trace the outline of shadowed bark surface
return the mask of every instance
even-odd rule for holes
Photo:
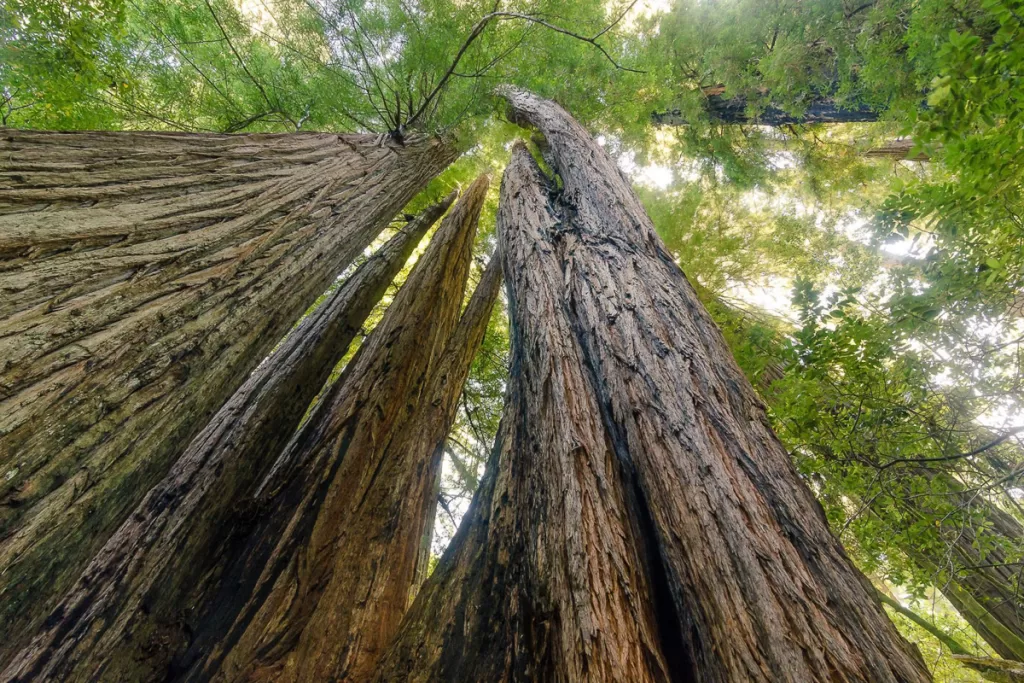
[[[717,681],[927,681],[930,675],[915,650],[901,638],[884,613],[869,582],[855,570],[828,529],[823,514],[770,429],[763,408],[693,290],[666,250],[614,161],[556,104],[507,88],[513,119],[534,125],[544,134],[564,189],[554,194],[520,148],[503,182],[502,230],[514,344],[510,393],[489,473],[455,542],[419,596],[374,680]]]
[[[118,672],[122,678],[129,675],[123,668],[130,662],[132,679],[159,678],[176,650],[188,645],[188,624],[199,608],[185,599],[202,597],[195,589],[204,576],[227,559],[217,552],[236,527],[246,523],[238,514],[297,427],[311,401],[425,233],[454,201],[455,194],[423,211],[365,262],[292,332],[275,352],[261,364],[195,439],[166,476],[146,497],[99,553],[29,647],[22,652],[0,679],[45,677],[89,681]]]
[[[229,136],[150,133],[58,133],[5,131],[0,143],[0,415],[0,642],[11,649],[46,616],[93,556],[205,424],[312,301],[427,182],[453,159],[456,153],[436,139],[378,146],[374,137],[318,134]]]
[[[425,681],[589,680],[626,681],[668,681],[668,665],[660,653],[654,605],[643,597],[650,593],[636,526],[622,513],[626,503],[614,451],[601,423],[600,414],[565,307],[563,272],[546,234],[559,224],[548,203],[548,187],[524,148],[517,146],[502,182],[498,216],[499,248],[505,267],[513,337],[510,381],[501,428],[482,484],[448,551],[422,589],[375,681]]]
[[[485,176],[473,183],[446,218],[386,314],[279,459],[257,492],[260,516],[235,553],[218,593],[211,601],[188,660],[188,680],[347,680],[368,669],[407,607],[424,510],[412,484],[427,477],[441,432],[426,443],[414,441],[419,417],[432,411],[431,381],[458,320],[479,213],[489,182]],[[402,505],[387,516],[376,496],[397,497]]]

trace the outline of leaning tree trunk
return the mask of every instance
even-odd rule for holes
[[[730,355],[722,337],[662,243],[613,160],[558,106],[520,91],[506,90],[514,118],[532,123],[545,135],[565,189],[550,190],[526,150],[517,147],[503,182],[499,219],[513,330],[513,365],[506,411],[487,477],[453,545],[421,592],[379,670],[376,680],[807,681],[924,681],[930,677],[918,654],[895,631],[865,578],[856,571],[829,530],[821,510],[767,424],[763,407]]]
[[[417,432],[419,417],[432,411],[431,383],[458,320],[479,212],[489,183],[485,176],[474,182],[442,223],[430,246],[376,328],[279,459],[258,492],[261,517],[233,553],[236,558],[220,581],[223,590],[208,601],[208,615],[201,623],[187,661],[189,680],[345,680],[370,666],[407,606],[424,506],[413,482],[427,478],[439,433],[428,444],[407,441]],[[385,519],[375,505],[382,491],[398,497],[403,507]],[[413,547],[405,556],[389,556],[389,548]]]
[[[707,94],[705,101],[705,110],[711,121],[727,124],[753,124],[769,126],[779,126],[795,124],[878,122],[880,111],[866,106],[844,107],[828,97],[818,97],[809,102],[802,115],[793,115],[782,109],[770,105],[766,107],[755,117],[751,117],[748,112],[748,103],[745,97],[724,98],[719,94]],[[681,126],[690,124],[678,108],[669,111],[651,113],[651,121],[656,125]],[[716,88],[719,92],[724,89]]]
[[[907,516],[907,525],[922,521],[939,520],[937,542],[904,549],[911,560],[934,577],[934,583],[960,614],[997,654],[1006,659],[1024,661],[1024,598],[1021,594],[1022,552],[1024,548],[1024,531],[1018,521],[988,501],[963,490],[963,485],[948,473],[928,473],[929,479],[938,483],[942,495],[953,498],[963,509],[960,514],[936,513],[928,508],[926,499],[909,494],[896,501]]]
[[[1021,594],[1022,558],[1024,551],[1024,529],[1019,522],[988,499],[965,490],[963,483],[949,472],[921,467],[911,467],[906,470],[910,480],[925,480],[933,495],[925,496],[897,477],[886,488],[896,490],[890,497],[901,513],[896,516],[876,513],[876,518],[899,536],[915,538],[921,542],[901,549],[914,565],[931,576],[934,583],[960,614],[997,654],[1006,659],[1024,661],[1024,598]],[[769,403],[778,395],[772,385],[786,376],[785,364],[776,363],[768,366],[757,380],[757,388]],[[812,448],[822,458],[838,462],[843,456],[825,443]],[[989,460],[996,472],[1008,475],[1012,469],[995,455],[989,455]],[[943,509],[934,509],[928,499],[942,501]],[[872,462],[872,456],[861,454],[853,460]],[[981,439],[990,443],[998,440],[987,432]],[[956,511],[948,509],[951,502]]]
[[[5,131],[0,146],[0,356],[0,640],[10,646],[37,625],[97,551],[199,431],[306,308],[424,184],[452,160],[453,150],[436,140],[379,146],[371,135],[195,135],[148,133],[56,133]]]
[[[111,668],[126,676],[111,659],[132,661],[131,679],[161,679],[173,655],[188,645],[188,616],[196,611],[186,603],[205,574],[224,559],[216,553],[220,543],[245,521],[238,513],[289,440],[316,394],[421,238],[455,199],[455,192],[442,202],[428,207],[363,264],[293,331],[273,354],[259,366],[187,448],[168,474],[146,497],[99,553],[38,634],[1,677],[92,681],[109,675]]]

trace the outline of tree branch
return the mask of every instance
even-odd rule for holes
[[[1019,426],[1004,432],[1001,436],[982,446],[969,452],[947,456],[943,456],[927,458],[901,458],[890,461],[879,466],[878,470],[884,470],[894,465],[903,463],[916,464],[935,462],[944,462],[972,457],[980,454],[1003,443],[1024,430],[1024,426]]]
[[[473,42],[477,39],[492,20],[509,20],[516,19],[530,22],[544,27],[556,32],[590,44],[597,48],[616,69],[637,73],[645,73],[644,71],[620,66],[611,56],[596,40],[622,19],[623,15],[636,3],[634,2],[610,25],[592,37],[586,37],[553,24],[532,15],[514,12],[494,11],[482,17],[472,28],[469,35],[456,54],[452,63],[406,124],[410,126],[414,124],[437,96],[454,74],[459,63]]]

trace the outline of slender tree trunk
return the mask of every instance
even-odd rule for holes
[[[478,217],[489,182],[485,176],[475,182],[444,220],[429,247],[382,320],[286,450],[260,488],[261,518],[240,546],[220,583],[224,590],[210,600],[208,618],[201,625],[193,649],[189,679],[302,681],[357,680],[369,669],[407,607],[437,444],[446,434],[454,398],[434,392],[434,378],[446,362],[443,353],[458,320]],[[467,370],[439,381],[457,398]],[[458,356],[471,359],[474,352],[464,340]],[[482,334],[484,320],[475,327]]]
[[[419,190],[455,156],[451,149],[436,140],[378,146],[372,136],[302,135],[196,135],[145,133],[55,133],[4,131],[0,146],[0,325],[0,612],[0,642],[13,646],[46,616],[93,556],[205,424],[315,298]]]
[[[921,521],[939,520],[938,540],[905,550],[911,560],[933,576],[935,585],[979,635],[1003,658],[1024,662],[1024,598],[1021,583],[1023,565],[1024,531],[1019,522],[983,498],[962,491],[963,485],[947,473],[935,472],[928,475],[930,480],[937,481],[939,490],[956,496],[961,506],[961,514],[938,513],[928,509],[927,499],[908,495],[897,501],[906,514],[908,525]]]
[[[918,468],[909,471],[912,479],[926,479],[936,498],[956,501],[956,514],[947,509],[935,510],[919,492],[906,487],[892,498],[902,513],[897,517],[878,515],[878,519],[898,535],[915,538],[919,543],[901,549],[914,565],[933,577],[934,584],[978,634],[1003,658],[1024,662],[1024,598],[1021,594],[1021,580],[1024,569],[1024,529],[1019,522],[985,498],[965,491],[962,483],[948,472]],[[771,384],[784,378],[787,369],[781,364],[773,364],[760,378],[758,388],[770,403],[775,393]],[[839,457],[828,445],[819,445],[813,450],[823,458],[835,460]],[[994,467],[1009,471],[1005,464],[995,461]],[[901,480],[895,479],[894,485],[897,492],[901,490]],[[982,439],[991,442],[995,438],[987,432]],[[864,461],[872,461],[871,456],[862,456]]]
[[[260,365],[189,446],[162,481],[152,489],[95,558],[38,634],[0,679],[45,677],[91,681],[100,676],[110,658],[130,659],[134,679],[161,678],[172,656],[188,642],[188,624],[197,607],[186,602],[198,582],[224,558],[217,555],[218,545],[245,519],[238,519],[238,512],[284,447],[316,395],[374,307],[428,229],[454,201],[455,194],[425,210],[363,264],[293,331],[273,354]]]
[[[400,452],[406,462],[397,461],[391,468],[399,470],[390,483],[392,499],[395,491],[408,491],[397,500],[386,498],[377,504],[377,521],[393,517],[396,506],[406,504],[405,495],[422,501],[421,510],[415,514],[420,526],[418,547],[415,552],[409,603],[426,580],[438,498],[441,487],[441,466],[448,436],[455,418],[458,403],[474,358],[482,343],[489,323],[492,310],[501,288],[502,270],[500,255],[493,254],[432,376],[423,410],[412,424],[414,430],[405,435]],[[424,452],[432,448],[433,452],[429,466],[422,476],[417,471]],[[409,553],[404,550],[398,552],[391,550],[391,556],[405,558]],[[394,620],[389,629],[389,637],[397,630],[399,620]],[[408,541],[404,538],[397,538],[402,544]],[[416,470],[416,476],[409,477]]]
[[[826,97],[818,98],[809,103],[802,115],[794,116],[774,106],[768,106],[755,117],[749,117],[747,110],[747,99],[741,96],[726,99],[719,94],[711,94],[706,97],[705,110],[711,120],[726,124],[752,124],[772,126],[795,124],[876,122],[879,117],[879,111],[863,106],[852,108],[841,107],[833,99]],[[652,112],[651,121],[656,125],[680,126],[689,124],[679,109],[662,112]]]
[[[924,152],[920,152],[911,158],[910,153],[913,149],[915,142],[911,139],[900,139],[888,142],[880,146],[867,149],[863,152],[863,156],[870,158],[888,158],[899,160],[930,161],[930,156]]]
[[[459,535],[419,595],[374,680],[715,681],[923,681],[930,678],[921,659],[887,619],[868,581],[852,567],[768,424],[763,409],[696,295],[661,243],[635,195],[606,153],[557,105],[508,88],[513,117],[537,126],[548,141],[565,189],[553,193],[524,149],[518,146],[503,181],[499,221],[513,332],[513,366],[505,415],[486,478]]]

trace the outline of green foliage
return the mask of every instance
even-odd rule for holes
[[[31,2],[4,0],[0,10],[0,86],[3,98],[0,120],[4,126],[24,125],[29,120],[34,127],[63,129],[116,127],[116,117],[93,99],[95,92],[117,92],[127,87],[124,75],[124,56],[110,48],[123,36],[125,4],[122,0],[38,0]]]

